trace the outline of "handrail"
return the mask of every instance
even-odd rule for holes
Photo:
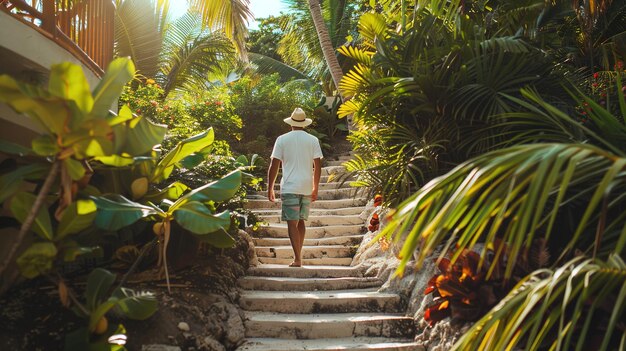
[[[111,60],[113,55],[114,29],[114,5],[112,0],[78,0],[70,1],[48,0],[0,0],[0,9],[25,23],[30,25],[70,52],[99,76],[103,75],[103,70]]]

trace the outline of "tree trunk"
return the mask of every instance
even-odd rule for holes
[[[343,73],[340,66],[331,41],[330,36],[322,15],[320,0],[308,0],[310,12],[314,23],[321,47],[326,63],[329,68],[334,84],[343,102],[345,101],[343,94],[339,91],[339,83],[342,79]]]

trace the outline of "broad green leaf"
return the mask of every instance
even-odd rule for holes
[[[63,161],[63,166],[67,168],[66,169],[72,180],[78,180],[84,177],[86,171],[82,163],[72,158],[68,158],[64,160]]]
[[[33,155],[33,150],[30,149],[26,147],[4,140],[0,139],[0,152],[11,155],[26,156]]]
[[[181,166],[186,169],[192,169],[197,166],[199,165],[206,160],[206,155],[202,153],[195,153],[193,154],[188,156],[183,159],[179,162],[180,166]]]
[[[165,189],[157,191],[152,191],[146,194],[143,198],[145,201],[149,201],[155,203],[159,203],[165,199],[176,201],[183,193],[189,189],[186,185],[180,182],[174,182],[166,187]]]
[[[196,189],[185,195],[181,200],[196,201],[203,202],[214,201],[218,202],[227,200],[233,197],[236,193],[240,185],[241,185],[242,175],[241,171],[237,170],[230,173],[218,180]]]
[[[154,208],[131,201],[121,195],[114,194],[104,197],[91,197],[95,202],[98,209],[95,222],[96,226],[102,229],[114,231],[118,230],[131,224],[142,218],[152,215],[157,214]]]
[[[186,157],[211,145],[214,140],[214,130],[211,128],[206,131],[182,141],[177,144],[176,147],[169,151],[157,165],[151,180],[153,182],[159,182],[168,178],[174,168],[180,161]]]
[[[107,119],[108,124],[112,126],[122,123],[126,122],[134,118],[129,106],[127,105],[123,105],[119,110],[117,115],[113,115]]]
[[[125,85],[132,79],[135,73],[135,68],[133,62],[128,58],[117,58],[110,63],[104,75],[93,92],[93,107],[91,113],[94,116],[102,118],[108,116],[110,110],[114,105],[121,94]]]
[[[98,156],[105,156],[113,154],[113,144],[109,138],[113,131],[106,121],[95,119],[92,120],[88,120],[81,124],[79,128],[67,135],[63,140],[63,147],[72,147],[77,158],[84,158]]]
[[[31,145],[33,150],[37,155],[44,156],[50,156],[55,155],[61,151],[61,148],[58,146],[54,137],[47,135],[42,135],[37,137],[32,140]]]
[[[155,124],[143,117],[137,117],[132,120],[124,123],[113,126],[113,130],[115,137],[114,153],[119,154],[125,153],[130,155],[137,156],[145,154],[151,151],[154,146],[161,143],[167,131],[167,126]]]
[[[94,160],[98,161],[106,165],[116,167],[122,167],[130,165],[134,163],[134,158],[129,155],[125,154],[126,155],[117,155],[103,156],[95,157]]]
[[[63,63],[52,65],[49,80],[48,90],[53,95],[68,100],[74,101],[79,109],[85,114],[89,113],[93,106],[93,98],[86,78],[80,66],[69,62],[63,62]]]
[[[98,247],[89,247],[74,246],[70,247],[66,247],[62,249],[62,256],[64,262],[72,262],[76,260],[78,256],[87,255],[85,254],[96,255],[100,258],[103,255],[102,248]]]
[[[227,229],[230,225],[230,214],[228,211],[213,215],[210,210],[203,203],[195,201],[191,201],[180,206],[173,211],[173,215],[177,222],[184,228],[196,234],[205,234],[213,232],[223,228]]]
[[[61,240],[68,235],[77,233],[89,227],[95,220],[97,208],[95,202],[91,200],[77,200],[67,207],[64,212],[59,223],[55,237],[55,241]]]
[[[16,219],[22,223],[24,222],[31,211],[36,200],[36,196],[30,193],[22,192],[15,195],[12,199],[10,205],[11,211]],[[41,206],[41,207],[35,218],[32,225],[31,230],[38,234],[40,237],[46,240],[53,240],[53,234],[51,222],[48,210],[45,206]]]
[[[241,155],[236,158],[236,162],[238,165],[239,166],[248,166],[248,160],[246,156],[245,155]]]
[[[3,74],[0,78],[0,102],[6,103],[19,113],[24,113],[33,118],[43,127],[52,133],[59,135],[64,135],[65,120],[70,119],[70,113],[66,106],[66,102],[61,99],[53,97],[49,97],[47,93],[38,88],[16,82],[12,77]]]
[[[21,166],[12,172],[0,175],[0,203],[4,202],[8,198],[20,189],[19,184],[23,179],[40,178],[44,178],[50,168],[50,164],[38,163],[34,163],[25,166]]]
[[[234,246],[236,241],[232,236],[225,231],[226,230],[221,229],[221,230],[203,235],[195,235],[198,239],[215,247],[220,248],[230,248]]]
[[[89,275],[85,292],[86,306],[89,311],[94,311],[101,302],[105,300],[105,297],[109,295],[109,290],[115,281],[116,275],[102,268],[95,268]]]
[[[50,270],[57,255],[57,250],[54,244],[50,243],[34,243],[17,258],[17,263],[21,273],[27,278],[31,279],[37,277],[37,276]]]
[[[136,292],[127,288],[120,288],[113,291],[112,298],[116,299],[116,309],[118,309],[130,319],[139,320],[144,320],[152,316],[156,311],[158,307],[158,302],[155,295],[150,292]]]

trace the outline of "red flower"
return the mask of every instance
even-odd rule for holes
[[[217,101],[216,100],[215,105],[220,106],[223,104],[221,101]]]
[[[598,74],[597,72],[593,74],[593,78],[596,79],[600,78],[599,77],[599,72]]]

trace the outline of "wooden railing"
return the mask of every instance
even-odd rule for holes
[[[111,60],[113,55],[114,29],[114,14],[115,8],[112,0],[0,0],[0,10],[4,11],[35,28],[73,54],[99,76],[103,75],[103,71]]]

